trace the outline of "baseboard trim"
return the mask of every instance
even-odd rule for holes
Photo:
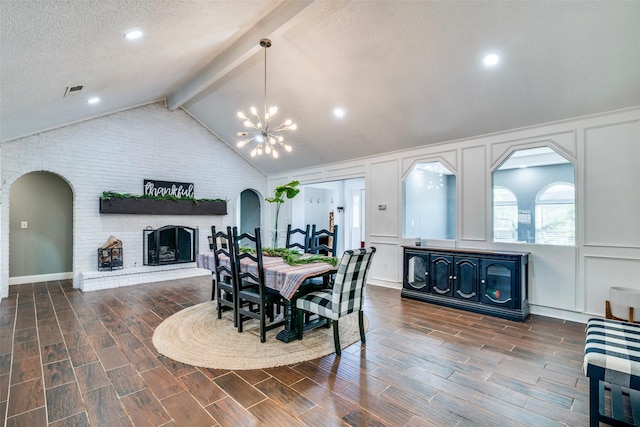
[[[34,283],[50,281],[63,280],[73,279],[73,272],[66,272],[62,273],[56,273],[37,275],[11,277],[9,277],[9,285],[14,285]]]

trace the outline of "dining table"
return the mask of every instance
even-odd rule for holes
[[[285,302],[284,311],[285,324],[283,330],[279,331],[276,338],[286,343],[298,338],[298,328],[295,319],[295,302],[298,297],[314,289],[303,284],[308,279],[321,277],[328,278],[337,272],[337,267],[325,262],[316,262],[304,264],[290,265],[281,257],[263,256],[263,267],[266,286],[279,292]],[[197,255],[196,262],[196,267],[215,271],[215,260],[213,252],[205,252]],[[240,264],[241,270],[245,272],[257,273],[257,264],[249,259],[244,258]],[[219,256],[220,262],[229,262],[229,257]]]

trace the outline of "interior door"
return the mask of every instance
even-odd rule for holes
[[[350,203],[347,212],[351,212],[350,219],[350,223],[345,233],[345,241],[349,241],[348,249],[364,247],[365,236],[364,231],[364,189],[355,189],[350,192]]]
[[[246,232],[253,234],[256,227],[260,227],[260,215],[261,211],[260,204],[260,200],[257,194],[252,189],[246,189],[240,194],[239,225],[240,234]]]

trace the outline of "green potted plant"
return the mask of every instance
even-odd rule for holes
[[[265,198],[265,201],[272,203],[276,203],[276,207],[275,224],[273,238],[273,248],[277,248],[278,232],[278,225],[279,213],[281,205],[285,202],[285,197],[288,199],[293,199],[301,190],[297,188],[300,183],[296,179],[288,183],[278,186],[274,190],[274,196],[269,198]]]

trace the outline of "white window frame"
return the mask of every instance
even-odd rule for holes
[[[564,245],[575,245],[575,185],[567,182],[554,182],[544,187],[538,194],[535,201],[535,244]],[[573,218],[564,218],[565,225],[555,230],[550,229],[545,217],[558,215],[558,211],[565,209],[573,213]],[[572,198],[560,198],[548,200],[544,200],[545,195],[551,190],[562,186],[572,187]],[[542,224],[544,220],[547,224]]]

